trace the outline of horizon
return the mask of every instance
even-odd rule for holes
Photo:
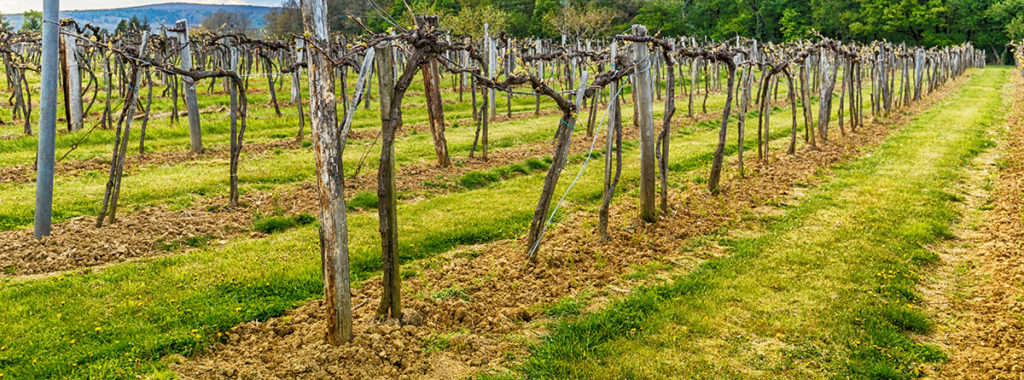
[[[66,1],[61,1],[60,11],[84,11],[127,8],[174,3],[182,3],[208,5],[241,5],[275,7],[280,6],[281,0],[183,0],[179,1],[171,0],[127,0],[120,2],[120,6],[110,7],[98,7],[94,6],[95,0],[68,0]],[[10,0],[0,0],[0,14],[7,15],[16,15],[21,14],[27,11],[42,11],[42,1]]]

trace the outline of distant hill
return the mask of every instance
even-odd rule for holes
[[[72,18],[80,22],[90,23],[112,31],[120,20],[136,16],[141,20],[147,17],[152,28],[157,29],[161,24],[171,26],[176,20],[187,19],[190,25],[197,25],[210,14],[220,9],[225,9],[229,11],[238,11],[248,14],[252,22],[252,28],[259,29],[263,27],[265,14],[276,8],[264,6],[242,5],[219,5],[184,3],[166,3],[124,8],[89,10],[73,10],[60,12],[60,18]],[[12,22],[16,30],[21,27],[23,14],[10,14],[3,17]]]

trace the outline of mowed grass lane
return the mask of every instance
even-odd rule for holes
[[[938,259],[925,245],[950,236],[949,225],[957,219],[953,183],[961,178],[962,168],[974,156],[992,145],[989,134],[1004,123],[1010,97],[1007,83],[1012,71],[1004,67],[991,67],[975,73],[963,89],[913,120],[903,131],[860,160],[837,166],[834,177],[781,217],[766,220],[768,232],[754,237],[721,241],[732,247],[732,256],[707,261],[692,272],[666,284],[642,289],[600,312],[558,324],[549,338],[534,348],[521,369],[529,378],[657,378],[661,377],[786,378],[904,378],[920,376],[920,364],[944,360],[944,354],[935,347],[920,344],[913,336],[930,330],[933,324],[919,306],[921,302],[915,291],[921,272]]]

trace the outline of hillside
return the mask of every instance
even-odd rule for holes
[[[262,28],[265,15],[275,7],[244,5],[220,5],[181,3],[166,3],[151,5],[110,9],[60,11],[60,18],[70,17],[82,22],[91,23],[106,29],[114,29],[119,21],[136,15],[139,19],[148,18],[152,27],[157,28],[162,24],[169,25],[182,18],[187,19],[190,24],[198,24],[207,16],[221,9],[244,12],[249,15],[254,28]],[[3,16],[13,23],[15,28],[20,28],[23,16],[19,14]]]

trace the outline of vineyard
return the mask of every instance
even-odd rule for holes
[[[1013,44],[1017,66],[986,65],[986,52],[969,44],[925,48],[904,43],[842,41],[822,35],[786,42],[665,35],[638,24],[609,38],[522,38],[488,30],[481,39],[443,29],[437,16],[416,16],[383,32],[340,33],[329,30],[325,0],[302,1],[303,33],[277,38],[196,27],[183,20],[154,30],[115,36],[46,9],[40,33],[0,29],[0,102],[0,378],[399,378],[922,377],[1019,378],[1024,371],[1024,117],[1024,42]]]

